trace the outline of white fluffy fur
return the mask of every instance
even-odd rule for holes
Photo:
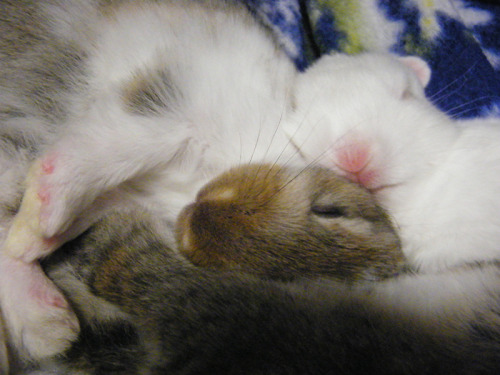
[[[286,139],[279,126],[295,71],[288,59],[280,53],[259,26],[241,17],[219,11],[211,13],[199,6],[140,3],[120,8],[97,25],[99,31],[90,57],[89,96],[81,105],[81,112],[70,121],[67,133],[47,153],[55,155],[56,167],[48,182],[56,195],[53,206],[48,207],[42,225],[44,235],[50,237],[65,230],[68,222],[87,208],[101,193],[127,182],[121,191],[140,195],[141,202],[149,202],[161,215],[174,219],[180,208],[190,201],[200,186],[216,173],[236,164],[251,160],[277,160],[284,149],[283,160],[287,160]],[[126,112],[122,100],[122,87],[140,71],[154,70],[166,66],[182,92],[182,99],[174,103],[175,107],[159,116],[139,116]]]
[[[454,121],[443,114],[425,98],[423,88],[430,78],[430,71],[425,62],[417,58],[397,58],[387,55],[366,54],[357,56],[333,55],[324,57],[299,78],[294,98],[297,110],[294,116],[286,125],[286,130],[294,143],[309,161],[316,161],[362,183],[373,191],[392,216],[401,234],[405,254],[413,266],[423,271],[441,270],[469,262],[494,260],[500,257],[500,120]]]
[[[30,261],[51,252],[54,247],[84,230],[108,207],[133,199],[168,220],[174,220],[181,207],[193,199],[201,185],[224,169],[252,160],[287,163],[296,157],[281,126],[281,119],[288,106],[288,96],[295,79],[295,70],[286,57],[278,51],[264,31],[247,16],[176,3],[133,2],[100,16],[89,4],[73,0],[47,3],[45,9],[54,19],[54,30],[87,47],[89,61],[85,91],[69,99],[71,115],[55,143],[49,134],[32,134],[49,144],[48,150],[32,168],[27,194],[5,250]],[[358,57],[326,57],[299,78],[294,97],[296,110],[285,126],[289,136],[305,158],[343,171],[336,159],[339,149],[355,160],[358,152],[370,150],[369,169],[374,172],[366,182],[390,211],[403,236],[405,252],[414,265],[424,270],[442,269],[470,261],[496,259],[499,236],[498,177],[499,134],[494,124],[456,124],[425,101],[421,82],[426,83],[429,72],[419,59],[409,58],[402,64],[394,58],[367,55]],[[0,273],[0,298],[12,339],[32,357],[44,357],[64,348],[74,334],[70,309],[53,321],[59,311],[37,306],[30,299],[18,305],[12,298],[32,283],[34,275],[24,273],[32,264]],[[497,271],[475,272],[470,277],[429,275],[424,278],[409,278],[381,285],[377,290],[384,300],[431,315],[442,308],[456,308],[465,315],[469,308],[458,306],[455,300],[475,296],[468,306],[484,303],[497,284]],[[122,90],[136,74],[152,72],[159,67],[167,67],[183,95],[159,115],[143,116],[125,110]],[[12,182],[8,197],[18,195],[20,178],[29,162],[18,155],[6,160],[13,163],[5,179]],[[38,192],[50,193],[49,203],[40,205]],[[428,292],[436,283],[444,285],[442,295]],[[12,259],[0,258],[0,268],[7,269]],[[43,163],[48,163],[54,171],[43,174]],[[41,332],[33,324],[54,329]],[[43,240],[55,235],[57,240],[48,244]],[[429,293],[437,299],[429,302]]]
[[[270,36],[242,9],[224,9],[220,6],[208,7],[196,2],[124,2],[99,14],[90,2],[54,1],[43,5],[56,33],[82,46],[89,53],[85,82],[74,82],[82,88],[75,96],[63,99],[69,102],[69,116],[55,142],[44,140],[48,144],[47,151],[32,167],[27,183],[28,187],[20,211],[11,227],[4,249],[6,253],[30,262],[48,254],[63,242],[82,232],[109,207],[133,199],[168,220],[174,220],[181,208],[193,199],[201,186],[221,171],[240,163],[252,161],[289,162],[296,154],[279,125],[296,72],[294,66],[272,41]],[[31,264],[1,273],[0,298],[12,340],[21,349],[37,359],[61,350],[74,335],[74,318],[71,311],[42,306],[28,300],[16,305],[13,296],[26,293],[32,278],[22,279]],[[137,76],[151,74],[164,67],[168,70],[172,83],[181,94],[155,115],[143,115],[128,111],[124,102],[124,92]],[[50,324],[51,330],[40,332],[32,322],[42,327]],[[7,265],[10,260],[2,258],[0,264]]]

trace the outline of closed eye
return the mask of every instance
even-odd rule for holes
[[[311,212],[316,215],[325,218],[336,218],[340,217],[345,216],[345,211],[343,208],[333,204],[316,204],[311,207]]]

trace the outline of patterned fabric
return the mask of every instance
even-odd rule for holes
[[[402,55],[418,55],[428,62],[432,70],[432,78],[426,90],[428,97],[440,108],[455,118],[466,118],[484,116],[500,116],[500,2],[493,0],[303,0],[241,0],[262,20],[274,30],[284,48],[300,70],[304,69],[322,54],[336,51],[351,54],[367,51],[388,51]]]

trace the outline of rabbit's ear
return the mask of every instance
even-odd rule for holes
[[[419,57],[415,56],[407,56],[403,57],[398,58],[402,63],[413,71],[424,88],[426,87],[430,80],[431,76],[431,70],[429,66],[426,61],[425,61]]]

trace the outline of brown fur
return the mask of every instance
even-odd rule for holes
[[[377,205],[369,192],[325,169],[316,167],[303,170],[256,164],[234,168],[208,184],[200,191],[195,202],[186,208],[180,215],[177,234],[180,250],[196,265],[221,269],[237,269],[259,275],[284,279],[296,276],[317,277],[321,275],[343,280],[376,279],[388,277],[398,272],[403,262],[399,240],[386,213]]]

